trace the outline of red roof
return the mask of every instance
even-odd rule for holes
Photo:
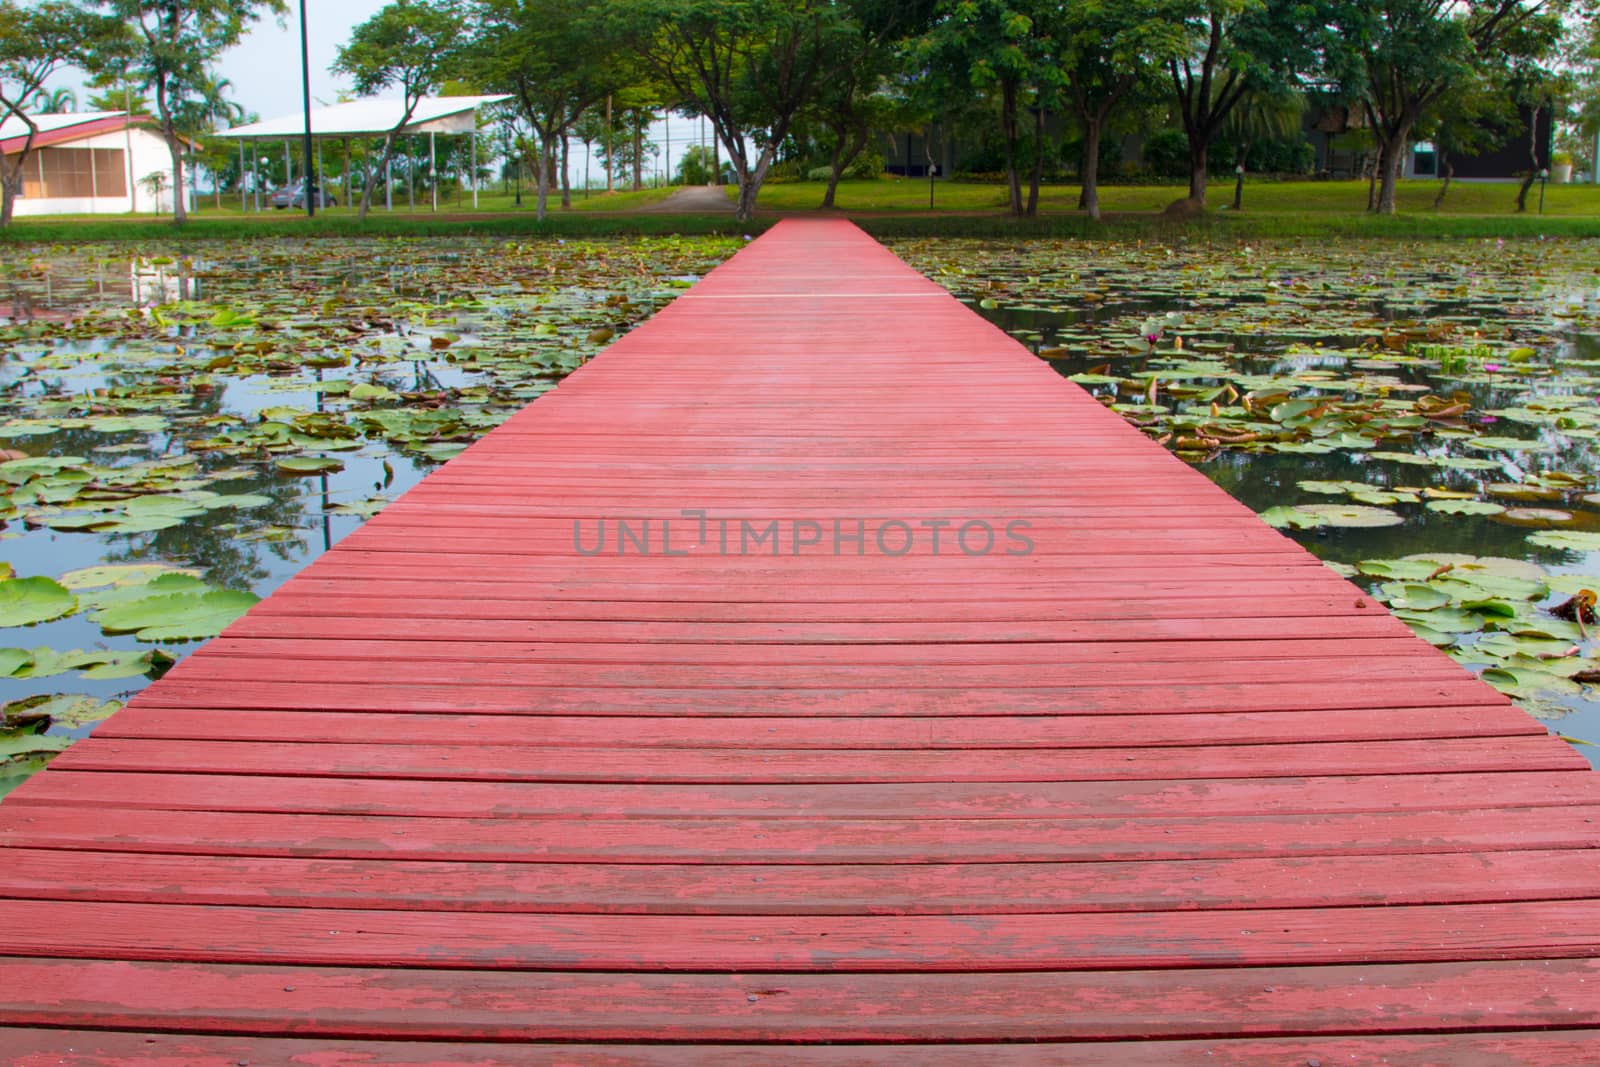
[[[54,130],[40,130],[33,140],[33,149],[70,142],[99,134],[123,129],[128,123],[128,118],[122,114],[109,117],[99,117],[81,123],[59,127]],[[0,141],[0,155],[21,152],[26,142],[26,133],[21,136],[13,136]]]

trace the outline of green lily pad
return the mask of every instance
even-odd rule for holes
[[[1527,535],[1527,542],[1544,547],[1588,552],[1600,550],[1600,533],[1586,531],[1564,530],[1548,530]]]
[[[275,468],[282,473],[297,475],[311,475],[341,471],[345,468],[341,460],[330,457],[295,456],[279,459],[275,464]]]
[[[203,593],[174,593],[149,596],[105,608],[94,617],[108,633],[134,632],[141,641],[187,640],[213,637],[260,600],[255,594],[226,590],[211,590]]]
[[[31,625],[56,619],[73,613],[78,607],[77,598],[60,583],[45,577],[0,579],[0,627]]]
[[[1425,505],[1428,510],[1444,514],[1465,515],[1495,515],[1507,511],[1502,505],[1480,500],[1430,500]]]

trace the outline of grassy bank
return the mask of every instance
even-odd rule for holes
[[[1105,219],[1094,223],[1076,209],[1078,186],[1047,186],[1042,192],[1039,218],[1016,218],[1005,214],[1004,188],[994,184],[935,182],[933,210],[928,210],[928,183],[918,180],[882,179],[841,183],[833,214],[850,217],[877,236],[1146,238],[1184,236],[1197,240],[1278,237],[1393,237],[1397,238],[1600,237],[1600,186],[1547,185],[1543,213],[1537,212],[1538,187],[1530,191],[1530,211],[1514,213],[1515,182],[1455,183],[1441,208],[1431,208],[1438,183],[1420,180],[1400,183],[1398,215],[1383,218],[1365,213],[1366,185],[1361,182],[1256,182],[1247,186],[1241,212],[1223,208],[1198,221],[1177,225],[1161,220],[1160,209],[1185,191],[1177,186],[1110,186],[1102,191]],[[554,206],[547,220],[535,220],[531,194],[525,189],[520,208],[510,193],[483,193],[475,211],[469,197],[441,203],[440,210],[376,210],[363,222],[347,204],[310,218],[289,211],[242,212],[237,202],[205,203],[179,233],[168,216],[64,216],[18,219],[0,238],[26,244],[104,240],[240,239],[255,236],[601,236],[606,235],[759,233],[779,217],[815,215],[824,188],[819,182],[769,185],[761,192],[758,221],[742,226],[726,216],[637,213],[671,193],[666,188],[576,197],[571,211]],[[1216,183],[1211,192],[1213,206],[1231,205],[1232,183]]]

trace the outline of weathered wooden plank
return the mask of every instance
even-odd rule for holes
[[[414,1040],[578,1041],[891,1042],[1256,1037],[1467,1031],[1600,1027],[1600,1003],[1593,995],[1600,964],[1593,960],[1478,962],[1350,967],[1100,971],[1069,973],[868,975],[671,975],[402,970],[16,959],[4,963],[12,995],[0,1004],[0,1024],[338,1038],[402,1037]]]
[[[29,932],[5,948],[9,956],[223,963],[290,963],[320,966],[636,972],[776,972],[791,973],[1072,971],[1122,968],[1263,967],[1498,959],[1584,958],[1600,954],[1600,899],[1348,908],[1113,913],[964,915],[699,916],[691,924],[676,916],[388,911],[0,899],[0,924]]]
[[[186,1067],[197,1064],[273,1064],[288,1067],[534,1067],[704,1067],[770,1067],[776,1058],[796,1067],[882,1067],[910,1063],[932,1067],[962,1067],[977,1062],[1003,1067],[1079,1067],[1090,1062],[1108,1067],[1279,1067],[1311,1064],[1380,1063],[1398,1067],[1571,1067],[1588,1059],[1600,1037],[1600,1030],[1535,1033],[1391,1035],[1376,1037],[1332,1036],[1191,1041],[932,1045],[928,1044],[787,1046],[778,1051],[767,1045],[666,1045],[415,1042],[254,1038],[72,1030],[25,1030],[0,1027],[0,1045],[10,1050],[16,1067]]]
[[[888,865],[569,864],[262,857],[92,852],[10,848],[0,850],[0,894],[18,899],[392,910],[682,915],[963,915],[1337,907],[1343,908],[1592,898],[1596,855],[1587,849],[1138,862]]]
[[[1443,773],[1581,769],[1588,765],[1568,745],[1548,735],[1494,737],[1198,747],[1109,747],[1086,749],[805,749],[635,748],[523,745],[288,744],[279,742],[147,740],[135,738],[92,738],[75,745],[55,760],[63,769],[184,773],[262,773],[282,776],[408,778],[478,781],[760,783],[1118,781],[1143,779],[1300,777],[1326,775]]]
[[[1545,734],[1545,728],[1510,705],[1445,708],[1383,708],[1309,712],[987,717],[755,717],[745,718],[545,716],[533,721],[517,716],[271,711],[141,707],[131,708],[97,730],[95,737],[300,743],[325,742],[401,745],[514,745],[614,747],[844,749],[985,749],[1139,747],[1375,741]]]
[[[159,809],[76,807],[53,812],[32,805],[0,806],[0,846],[256,856],[419,859],[448,861],[622,863],[883,863],[1116,861],[1359,854],[1402,854],[1508,850],[1590,849],[1600,847],[1600,806],[1381,813],[1146,818],[1123,821],[1105,817],[968,820],[930,817],[893,819],[597,817],[582,819],[510,819],[188,812],[178,819]]]
[[[1011,783],[691,784],[560,783],[281,777],[261,775],[181,775],[140,772],[73,772],[63,768],[27,781],[7,798],[5,811],[32,804],[50,808],[97,805],[115,808],[259,813],[428,816],[438,818],[490,818],[610,816],[913,819],[920,817],[957,819],[1166,818],[1178,813],[1197,818],[1258,815],[1324,815],[1333,813],[1438,812],[1495,808],[1541,809],[1600,804],[1600,777],[1588,771],[1437,774],[1160,781]]]

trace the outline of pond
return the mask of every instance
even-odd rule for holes
[[[1592,607],[1600,578],[1600,242],[1487,240],[1442,242],[1284,241],[1233,244],[898,242],[896,251],[1316,554],[1382,600],[1421,635],[1505,691],[1600,766],[1600,658]]]
[[[8,252],[0,268],[0,672],[8,678],[0,740],[0,794],[436,466],[512,414],[742,245],[738,240],[702,238],[512,243],[486,239],[269,241],[191,245],[172,255],[107,245]],[[1594,441],[1600,436],[1600,245],[1565,242],[1127,244],[900,241],[893,248],[1396,610],[1418,630],[1575,740],[1600,740],[1600,659],[1582,590],[1600,590],[1600,499]]]
[[[634,326],[743,244],[736,239],[671,238],[604,241],[272,241],[191,245],[172,257],[112,246],[8,251],[0,270],[0,537],[0,669],[7,681],[0,745],[0,795],[186,654],[439,464],[544,392],[618,334]]]

